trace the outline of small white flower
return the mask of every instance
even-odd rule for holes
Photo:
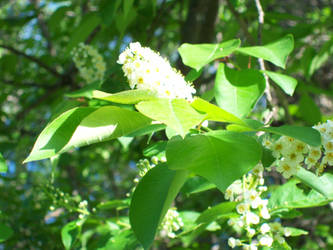
[[[242,214],[243,214],[247,211],[249,210],[249,204],[243,203],[241,203],[236,206],[237,213]]]
[[[284,228],[283,231],[284,232],[284,236],[289,237],[291,234],[292,233],[290,229],[288,228]]]
[[[247,225],[256,224],[258,224],[260,221],[260,219],[258,215],[252,212],[246,212],[245,215],[245,220]]]
[[[232,237],[231,236],[228,240],[228,244],[231,248],[235,248],[236,246],[236,239]]]
[[[265,206],[261,208],[260,212],[260,216],[265,219],[269,219],[270,217],[269,211],[268,210],[266,206]]]
[[[245,230],[247,230],[247,235],[250,239],[251,238],[255,235],[256,231],[255,229],[249,227]]]
[[[297,170],[297,166],[295,162],[292,162],[285,159],[284,159],[279,162],[279,166],[275,169],[282,174],[284,178],[289,178],[293,175],[296,174]]]
[[[265,223],[261,225],[260,230],[261,233],[264,234],[268,233],[270,230],[270,226],[266,223]]]
[[[273,238],[268,235],[264,235],[260,237],[259,238],[259,244],[263,246],[271,247],[271,246],[273,242]]]

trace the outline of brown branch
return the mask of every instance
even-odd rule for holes
[[[0,44],[0,47],[6,49],[15,54],[26,58],[27,59],[34,62],[40,66],[41,67],[45,69],[55,76],[61,79],[62,75],[54,69],[49,66],[40,60],[40,59],[33,56],[27,54],[14,48],[14,47],[8,45]]]
[[[0,78],[0,82],[4,84],[14,86],[12,87],[23,88],[29,88],[34,87],[43,88],[47,88],[51,86],[49,86],[32,82],[18,82],[13,80],[1,79]]]

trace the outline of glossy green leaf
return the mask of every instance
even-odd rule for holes
[[[169,168],[176,170],[184,169],[188,169],[212,182],[223,192],[234,181],[239,178],[253,168],[258,163],[261,158],[262,149],[255,139],[249,136],[240,133],[225,131],[216,131],[203,134],[190,136],[189,136],[184,139],[176,138],[168,142],[166,153]]]
[[[191,69],[189,73],[185,76],[185,80],[188,82],[192,82],[199,78],[201,76],[203,69],[202,69],[198,71],[194,69]]]
[[[202,192],[216,188],[216,185],[210,182],[204,178],[200,176],[194,176],[190,178],[188,178],[181,191],[184,194],[189,196],[189,195],[197,193]]]
[[[262,95],[265,89],[265,80],[263,75],[259,71],[251,69],[240,70],[240,71],[228,68],[224,64],[220,64],[217,72],[215,86],[215,98],[218,105],[225,110],[239,117],[243,117],[247,115],[252,109],[258,100]]]
[[[6,165],[6,161],[0,152],[0,172],[4,173],[7,172],[8,168],[7,163]]]
[[[152,91],[151,90],[133,89],[134,90],[130,90],[119,92],[114,94],[108,93],[102,91],[96,90],[92,92],[92,96],[93,98],[112,102],[116,103],[127,104],[134,104],[138,103],[142,101],[145,101],[157,98],[156,94]]]
[[[255,46],[238,48],[237,51],[243,54],[259,58],[263,58],[265,60],[269,61],[277,66],[282,67],[280,68],[285,68],[286,61],[288,56],[293,49],[294,45],[294,40],[292,35],[288,35],[275,42],[268,44],[264,46]]]
[[[244,122],[240,119],[234,115],[224,110],[219,107],[208,102],[200,98],[195,98],[195,99],[191,104],[191,106],[200,112],[206,113],[207,115],[205,119],[215,121],[226,122],[239,124],[244,125]]]
[[[156,100],[144,101],[137,104],[136,107],[141,113],[154,120],[159,121],[165,124],[173,129],[177,132],[184,137],[189,130],[191,128],[200,123],[205,117],[205,115],[199,113],[194,109],[191,106],[186,100],[182,99],[172,99],[174,100],[166,99],[158,99]]]
[[[304,142],[312,146],[316,147],[321,145],[321,138],[320,133],[316,130],[312,128],[308,127],[295,126],[287,125],[282,125],[284,126],[276,127],[268,127],[258,129],[260,130],[281,135],[289,136]]]
[[[11,228],[6,225],[2,223],[0,223],[0,242],[3,242],[10,238],[13,234],[14,232]]]
[[[207,210],[203,211],[196,221],[198,223],[210,223],[219,218],[224,217],[232,216],[235,214],[233,213],[232,213],[235,209],[238,202],[223,202],[213,207],[209,207]]]
[[[294,92],[297,85],[297,80],[294,78],[283,74],[270,71],[266,71],[261,71],[265,73],[266,73],[268,77],[272,80],[287,94],[291,96],[292,96]]]
[[[150,246],[154,239],[158,227],[170,206],[186,179],[187,175],[187,171],[181,170],[179,171],[169,170],[166,164],[160,164],[150,170],[141,180],[136,188],[131,201],[129,218],[133,230],[137,238],[146,250]]]
[[[77,221],[74,221],[70,222],[63,227],[61,231],[61,236],[63,244],[64,245],[66,250],[69,249],[70,249],[74,246],[75,242],[78,238],[79,235],[81,231],[81,227],[77,225]]]
[[[46,127],[39,136],[30,154],[25,162],[33,161],[48,158],[60,153],[67,151],[72,148],[113,139],[130,133],[150,124],[151,120],[137,112],[112,106],[105,106],[100,108],[74,108],[64,113],[49,124]]]
[[[195,69],[199,71],[202,67],[216,59],[228,56],[240,46],[240,39],[236,39],[228,41],[218,44],[191,44],[185,43],[180,46],[178,50],[181,56],[182,60],[184,64]]]

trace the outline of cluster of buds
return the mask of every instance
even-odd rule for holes
[[[228,224],[238,230],[245,230],[247,239],[246,240],[242,240],[230,237],[228,241],[229,246],[233,248],[239,246],[246,250],[256,250],[261,246],[271,247],[274,241],[282,242],[281,234],[276,233],[281,229],[277,230],[273,227],[274,223],[268,223],[268,221],[271,217],[267,207],[268,203],[268,199],[262,199],[261,196],[268,188],[264,186],[263,169],[263,165],[259,164],[252,170],[252,173],[244,175],[242,180],[237,180],[226,189],[225,198],[231,201],[236,201],[240,203],[236,206],[236,210],[239,216],[234,218],[229,219]]]
[[[161,224],[160,229],[160,233],[159,233],[161,237],[165,237],[167,236],[170,238],[175,238],[176,236],[175,232],[176,232],[184,226],[184,224],[175,207],[171,207],[167,212]]]
[[[105,72],[106,70],[106,65],[104,61],[102,56],[98,53],[98,51],[91,46],[80,43],[72,52],[73,60],[80,73],[80,75],[86,82],[87,83],[92,83],[98,81],[103,81]]]
[[[315,168],[318,175],[321,174],[327,165],[333,165],[333,122],[329,120],[325,123],[319,124],[313,127],[320,132],[322,141],[322,145],[317,147],[313,147],[306,144],[305,143],[293,138],[285,136],[281,136],[279,139],[272,143],[269,139],[264,140],[264,145],[268,148],[273,151],[273,156],[277,159],[276,163],[277,165],[276,170],[282,174],[284,178],[289,178],[293,175],[295,175],[300,167],[305,167],[309,169]]]
[[[163,98],[175,99],[176,98],[186,99],[191,101],[193,98],[193,94],[197,91],[190,85],[192,84],[186,82],[182,74],[175,69],[171,67],[169,61],[147,47],[142,47],[137,41],[136,43],[132,43],[121,53],[117,62],[123,65],[122,68],[126,77],[128,78],[129,84],[131,89],[137,88],[138,89],[145,89],[155,91],[158,97]]]

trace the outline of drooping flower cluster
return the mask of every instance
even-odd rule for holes
[[[230,237],[228,241],[229,246],[233,248],[237,246],[242,246],[243,249],[256,250],[261,246],[271,247],[275,240],[281,244],[285,241],[280,232],[280,227],[277,231],[274,226],[277,223],[267,223],[271,216],[267,207],[268,201],[267,199],[262,199],[260,195],[268,189],[264,185],[263,170],[263,166],[259,164],[247,175],[243,176],[243,180],[237,180],[226,189],[225,198],[231,201],[235,201],[239,202],[236,208],[239,217],[229,219],[228,224],[236,229],[244,229],[246,232],[247,240],[242,240]]]
[[[327,165],[333,165],[333,122],[329,120],[325,123],[319,124],[313,127],[320,132],[321,136],[322,145],[317,147],[313,147],[306,144],[305,143],[293,138],[285,136],[282,136],[277,140],[274,143],[267,139],[263,141],[264,146],[272,150],[273,156],[277,159],[276,163],[277,165],[276,170],[281,173],[285,178],[289,178],[293,175],[297,173],[297,170],[301,167],[305,167],[309,169],[315,168],[317,174],[321,174]]]
[[[128,80],[131,89],[137,88],[138,89],[147,89],[157,92],[158,97],[171,99],[180,98],[190,100],[194,99],[192,95],[196,92],[189,82],[187,83],[181,73],[171,67],[167,59],[163,58],[157,53],[147,47],[142,47],[137,41],[136,43],[132,43],[121,53],[117,62],[123,65],[122,68]]]
[[[96,49],[89,45],[86,45],[82,43],[80,43],[72,52],[73,60],[80,73],[80,75],[86,82],[87,83],[92,83],[98,81],[103,81],[106,68],[106,65],[104,61],[102,56],[100,55]]]

